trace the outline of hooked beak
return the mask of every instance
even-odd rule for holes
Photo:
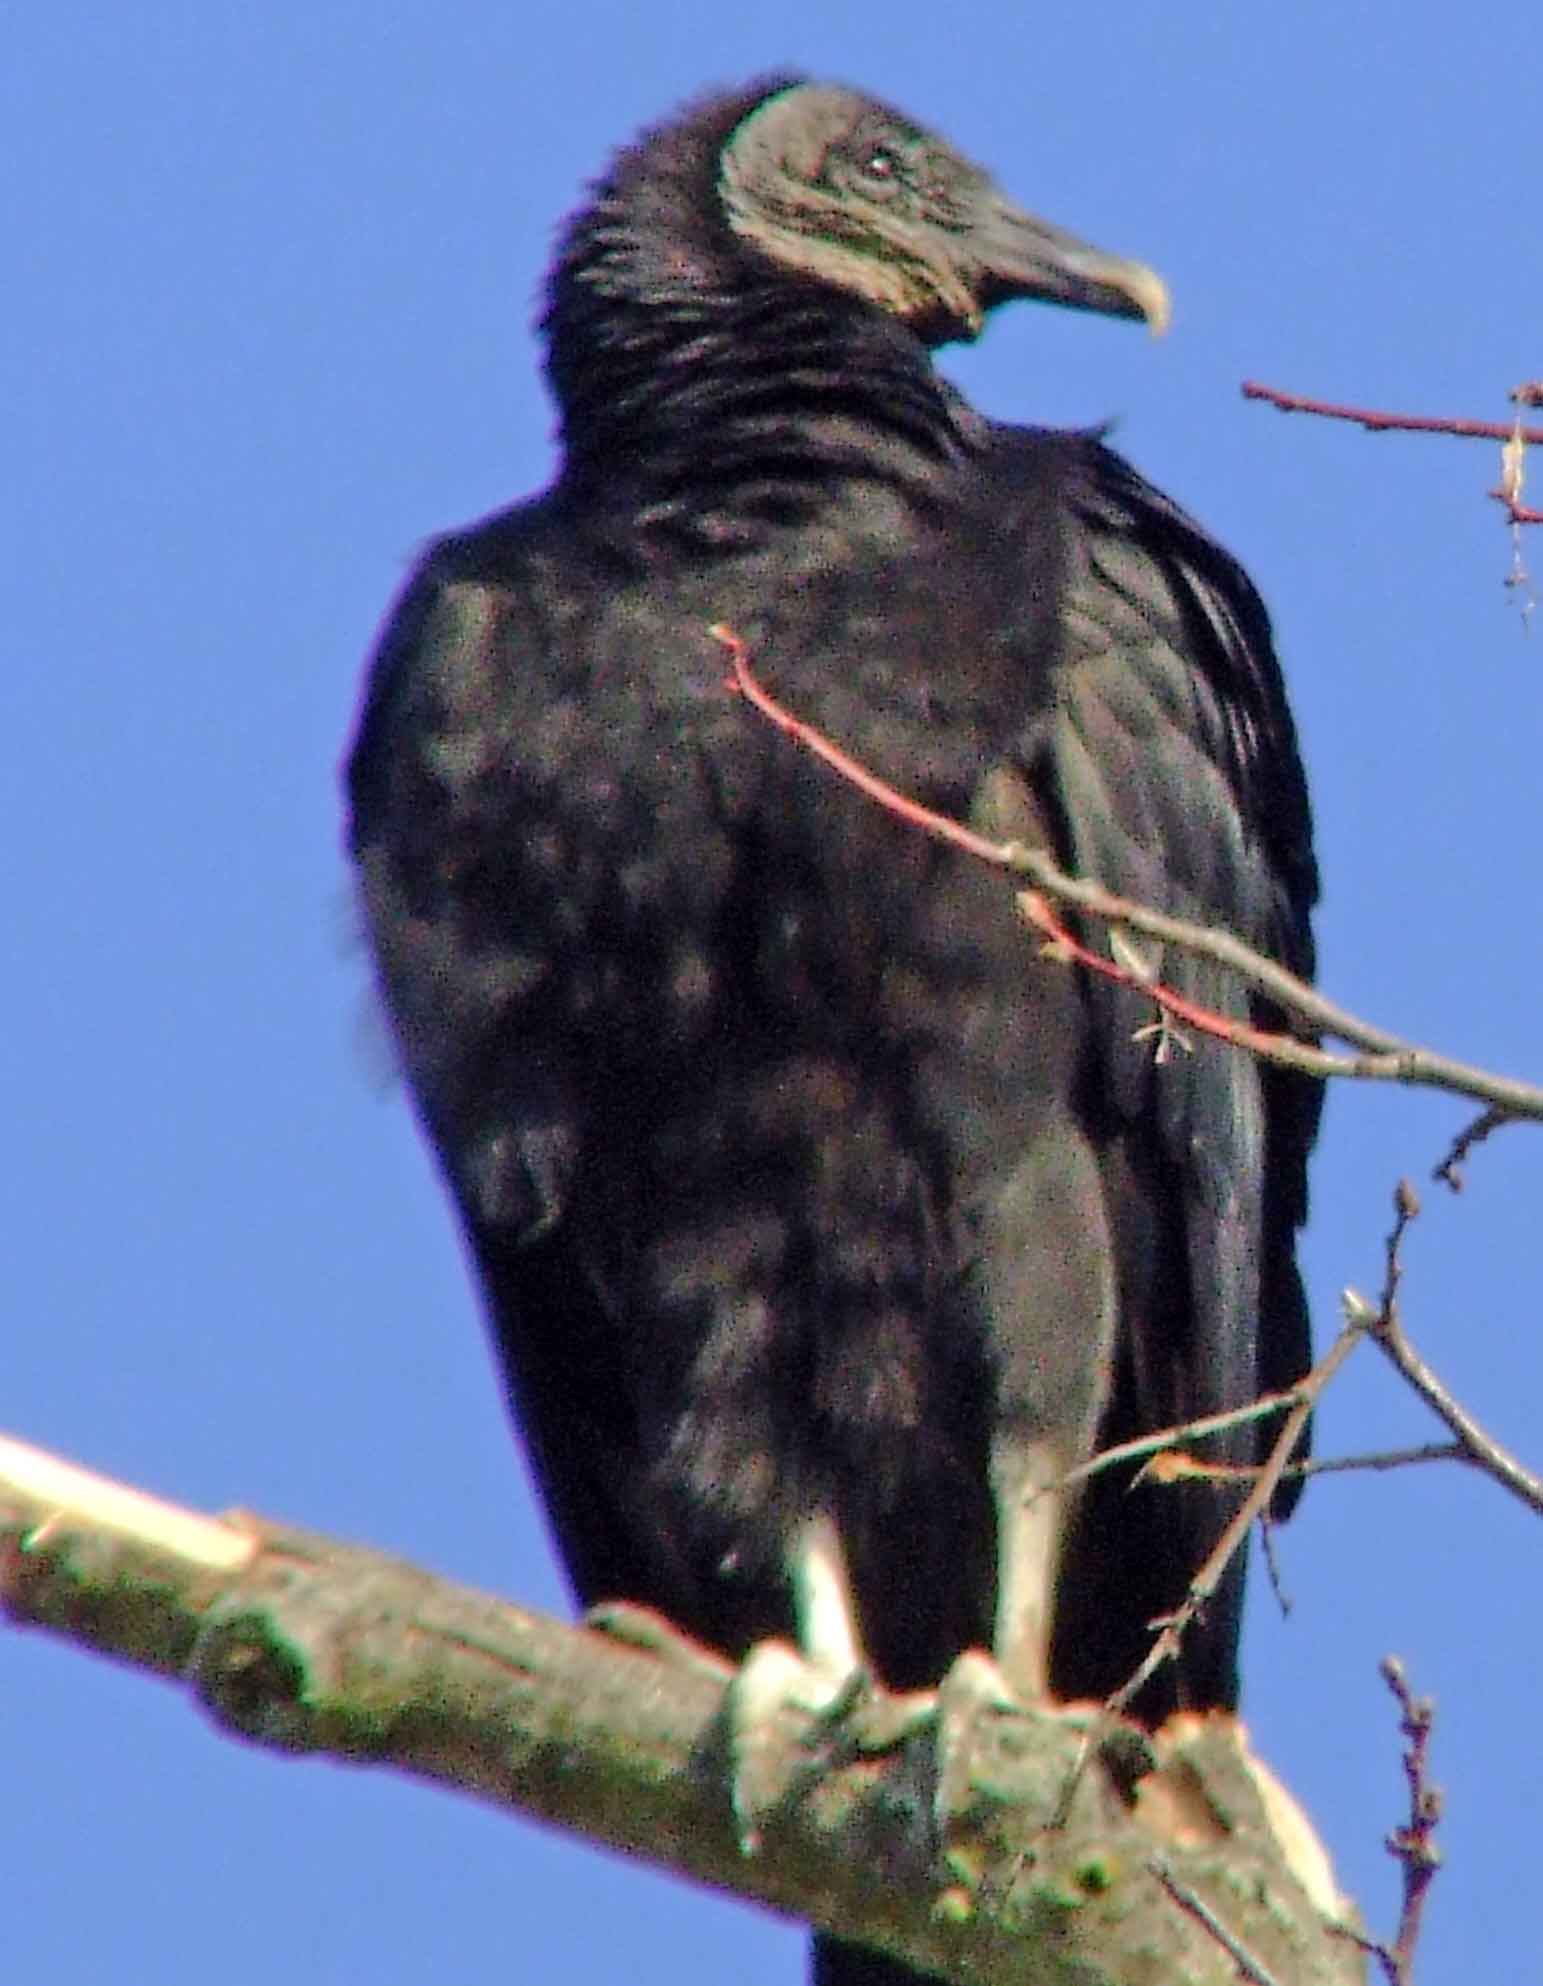
[[[1014,299],[1032,299],[1103,314],[1143,318],[1155,336],[1166,330],[1172,312],[1168,292],[1160,277],[1146,265],[1105,253],[998,197],[972,229],[972,246],[981,267],[980,295],[983,308]]]

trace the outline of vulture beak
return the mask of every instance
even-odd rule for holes
[[[971,231],[971,245],[980,262],[982,303],[987,307],[1013,299],[1031,299],[1109,315],[1143,318],[1155,336],[1167,328],[1172,313],[1168,292],[1160,277],[1147,265],[1107,254],[995,195]]]

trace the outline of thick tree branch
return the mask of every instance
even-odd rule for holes
[[[821,1733],[789,1714],[787,1745],[832,1750],[832,1761],[748,1859],[738,1849],[721,1754],[721,1689],[707,1670],[636,1651],[594,1631],[564,1627],[385,1556],[237,1515],[216,1521],[151,1500],[11,1441],[0,1440],[0,1597],[10,1617],[183,1682],[225,1729],[277,1749],[391,1766],[573,1830],[674,1871],[876,1945],[957,1982],[1059,1986],[1172,1979],[1231,1986],[1239,1952],[1275,1986],[1345,1986],[1361,1976],[1358,1951],[1319,1912],[1346,1914],[1308,1852],[1298,1860],[1319,1887],[1320,1906],[1308,1898],[1279,1839],[1286,1805],[1227,1717],[1179,1719],[1151,1743],[1131,1732],[1116,1765],[1084,1773],[1061,1827],[1052,1830],[1087,1720],[1033,1712],[985,1719],[971,1761],[971,1809],[939,1861],[933,1838],[930,1737],[881,1756],[844,1756],[839,1733]]]

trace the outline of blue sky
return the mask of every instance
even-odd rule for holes
[[[1319,810],[1326,987],[1390,1026],[1490,1065],[1537,1077],[1543,620],[1529,640],[1502,585],[1510,556],[1485,449],[1286,421],[1238,398],[1242,377],[1378,404],[1504,417],[1506,387],[1543,369],[1543,268],[1515,8],[1302,0],[1295,8],[857,4],[345,4],[59,5],[12,21],[0,91],[8,213],[4,310],[7,649],[0,672],[7,945],[0,1074],[11,1129],[0,1416],[7,1428],[200,1507],[247,1506],[399,1551],[450,1574],[556,1610],[564,1595],[505,1426],[449,1220],[370,1020],[341,861],[336,773],[371,632],[424,535],[539,487],[553,460],[530,317],[554,225],[614,144],[700,86],[784,64],[873,87],[955,138],[1029,207],[1163,270],[1176,296],[1171,336],[1020,307],[947,366],[979,403],[1006,419],[1119,422],[1118,444],[1247,560],[1274,609]],[[7,1976],[39,1986],[98,1979],[338,1980],[794,1981],[801,1965],[795,1932],[472,1805],[363,1771],[281,1761],[218,1740],[174,1692],[31,1636],[0,1635],[0,1836]],[[1543,1797],[1525,1703],[1543,1630],[1543,1529],[1489,1485],[1447,1469],[1319,1482],[1280,1545],[1291,1618],[1256,1591],[1247,1651],[1247,1712],[1259,1746],[1317,1813],[1347,1884],[1386,1927],[1397,1888],[1380,1840],[1402,1811],[1394,1718],[1374,1666],[1391,1649],[1439,1700],[1448,1864],[1430,1908],[1422,1983],[1535,1976],[1534,1849]],[[1407,1323],[1460,1395],[1538,1464],[1537,1234],[1543,1150],[1520,1128],[1479,1154],[1460,1202],[1432,1190],[1408,1251]],[[1374,1288],[1394,1180],[1429,1170],[1463,1113],[1440,1099],[1340,1090],[1328,1114],[1305,1260],[1323,1338],[1346,1282]],[[1428,1421],[1364,1350],[1321,1415],[1324,1453],[1428,1438]]]

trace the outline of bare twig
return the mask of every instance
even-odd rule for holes
[[[1361,1052],[1335,1055],[1296,1037],[1259,1030],[1194,1005],[1160,983],[1088,950],[1028,891],[1024,908],[1056,945],[1100,975],[1139,992],[1185,1023],[1267,1060],[1311,1074],[1437,1088],[1501,1109],[1511,1116],[1543,1122],[1543,1088],[1483,1071],[1412,1044],[1335,1006],[1305,982],[1230,934],[1160,913],[1060,870],[1048,853],[1015,842],[997,843],[897,792],[817,730],[789,712],[761,686],[750,669],[743,641],[721,623],[709,630],[730,652],[733,672],[727,683],[772,723],[887,810],[915,827],[993,866],[1031,878],[1038,890],[1113,925],[1126,927],[1224,965],[1312,1031],[1336,1037]]]
[[[1238,1942],[1199,1896],[1179,1881],[1167,1863],[1161,1857],[1152,1857],[1147,1864],[1148,1870],[1179,1906],[1198,1920],[1232,1960],[1240,1976],[1252,1986],[1277,1986],[1274,1977],[1250,1951]]]
[[[1030,1493],[1029,1502],[1053,1492],[1058,1494],[1085,1479],[1123,1462],[1176,1449],[1186,1442],[1201,1439],[1284,1412],[1300,1402],[1300,1387],[1262,1396],[1244,1406],[1202,1417],[1112,1446],[1066,1474],[1048,1488]],[[1209,1465],[1196,1463],[1196,1473],[1203,1473]]]
[[[1045,955],[1077,963],[1098,976],[1151,998],[1164,1016],[1180,1018],[1195,1030],[1266,1059],[1311,1075],[1351,1074],[1349,1062],[1295,1036],[1263,1030],[1203,1007],[1167,987],[1152,973],[1096,952],[1084,945],[1055,913],[1043,890],[1022,891],[1017,899],[1027,921],[1047,937]],[[1173,1031],[1160,1028],[1156,1060],[1166,1060],[1175,1042]],[[1122,917],[1111,923],[1111,948],[1115,949],[1122,924],[1132,921]]]
[[[1283,1618],[1289,1616],[1294,1604],[1285,1587],[1283,1572],[1277,1552],[1275,1538],[1278,1522],[1266,1511],[1261,1517],[1259,1526],[1260,1548],[1271,1589]]]
[[[1290,1464],[1282,1473],[1283,1480],[1338,1473],[1384,1472],[1423,1463],[1456,1461],[1480,1467],[1479,1459],[1457,1442],[1442,1442],[1397,1449],[1322,1458],[1311,1458]],[[1263,1465],[1204,1462],[1182,1450],[1168,1449],[1156,1454],[1134,1481],[1242,1483],[1256,1481]],[[1102,1455],[1076,1473],[1093,1473],[1105,1459]]]
[[[1301,1399],[1300,1387],[1263,1395],[1242,1407],[1202,1417],[1111,1446],[1043,1488],[1031,1492],[1025,1502],[1032,1504],[1044,1495],[1058,1494],[1118,1464],[1144,1457],[1152,1458],[1132,1482],[1214,1481],[1221,1485],[1256,1481],[1265,1465],[1208,1462],[1190,1454],[1185,1445],[1287,1411]],[[1294,1461],[1281,1474],[1283,1480],[1335,1473],[1383,1472],[1426,1463],[1456,1461],[1483,1468],[1484,1460],[1457,1441]]]
[[[1520,503],[1505,486],[1499,486],[1486,493],[1506,508],[1510,522],[1515,525],[1526,526],[1543,524],[1543,510]]]
[[[1462,1169],[1474,1149],[1510,1121],[1507,1112],[1490,1107],[1481,1113],[1459,1132],[1442,1159],[1432,1170],[1433,1179],[1446,1185],[1454,1193],[1462,1192],[1465,1182]]]
[[[1523,425],[1519,414],[1508,424],[1449,417],[1411,415],[1314,400],[1246,380],[1241,388],[1244,398],[1262,400],[1284,412],[1300,412],[1319,417],[1354,422],[1370,431],[1402,431],[1501,442],[1500,482],[1486,494],[1505,508],[1512,538],[1511,568],[1504,583],[1520,600],[1524,631],[1529,628],[1537,604],[1522,549],[1522,528],[1543,524],[1543,511],[1523,502],[1526,448],[1543,440],[1543,430]],[[1514,388],[1510,397],[1517,407],[1541,405],[1535,381]]]
[[[1328,402],[1288,393],[1248,380],[1240,388],[1245,398],[1263,401],[1284,412],[1299,412],[1318,417],[1354,422],[1370,431],[1401,431],[1501,442],[1500,481],[1486,493],[1506,510],[1512,541],[1512,565],[1504,583],[1520,598],[1524,630],[1529,627],[1536,603],[1522,550],[1521,529],[1543,523],[1543,511],[1523,502],[1526,448],[1543,440],[1543,429],[1524,426],[1519,412],[1509,424],[1448,417],[1412,415]],[[1542,405],[1535,381],[1514,388],[1509,396],[1518,408]]]
[[[1296,1399],[1284,1421],[1265,1464],[1200,1569],[1192,1577],[1183,1603],[1173,1614],[1162,1620],[1150,1651],[1129,1679],[1105,1701],[1110,1715],[1121,1715],[1155,1673],[1179,1654],[1186,1629],[1213,1597],[1228,1564],[1246,1540],[1249,1530],[1269,1504],[1317,1400],[1366,1331],[1366,1321],[1352,1315],[1326,1353],[1294,1390]]]
[[[1520,1463],[1514,1455],[1491,1436],[1457,1400],[1411,1344],[1396,1313],[1373,1321],[1369,1335],[1418,1395],[1446,1423],[1469,1458],[1534,1511],[1543,1515],[1543,1479]]]
[[[1479,1466],[1478,1459],[1459,1443],[1454,1441],[1335,1457],[1313,1458],[1292,1467],[1288,1474],[1306,1476],[1355,1472],[1383,1472],[1428,1463],[1457,1461],[1468,1465]]]
[[[1514,423],[1496,423],[1459,418],[1404,414],[1324,401],[1292,394],[1252,381],[1244,381],[1241,388],[1243,398],[1263,401],[1285,413],[1299,413],[1352,422],[1370,431],[1396,431],[1440,434],[1454,437],[1507,442],[1516,430]],[[1527,443],[1543,443],[1543,428],[1523,428],[1522,437]]]
[[[1403,1895],[1399,1927],[1393,1945],[1372,1945],[1390,1986],[1412,1986],[1414,1957],[1426,1902],[1441,1856],[1433,1833],[1443,1814],[1443,1795],[1428,1777],[1428,1752],[1434,1721],[1434,1704],[1430,1698],[1413,1696],[1402,1662],[1392,1655],[1381,1663],[1381,1673],[1400,1706],[1400,1730],[1406,1741],[1403,1763],[1409,1790],[1409,1819],[1388,1836],[1387,1847],[1402,1869]]]
[[[1385,1275],[1377,1322],[1383,1324],[1397,1319],[1399,1293],[1403,1278],[1402,1247],[1409,1228],[1422,1211],[1418,1196],[1408,1179],[1400,1179],[1394,1191],[1395,1222],[1385,1242]]]
[[[1154,1624],[1160,1628],[1147,1655],[1130,1678],[1105,1701],[1106,1713],[1122,1715],[1148,1681],[1167,1662],[1177,1658],[1189,1626],[1214,1595],[1228,1564],[1241,1548],[1254,1522],[1263,1515],[1285,1473],[1317,1400],[1363,1336],[1376,1334],[1380,1324],[1396,1314],[1397,1294],[1402,1274],[1401,1253],[1404,1236],[1420,1207],[1407,1181],[1401,1181],[1395,1193],[1395,1222],[1386,1243],[1384,1285],[1380,1308],[1374,1311],[1352,1292],[1345,1292],[1346,1322],[1332,1346],[1292,1391],[1294,1400],[1265,1463],[1258,1469],[1253,1485],[1224,1529],[1199,1571],[1192,1577],[1183,1603],[1173,1614]]]
[[[1543,1515],[1543,1480],[1526,1468],[1462,1407],[1409,1341],[1403,1327],[1398,1298],[1402,1276],[1401,1247],[1406,1230],[1421,1210],[1411,1182],[1402,1180],[1395,1193],[1396,1221],[1387,1241],[1385,1283],[1379,1304],[1375,1309],[1352,1291],[1346,1291],[1347,1309],[1422,1400],[1444,1421],[1469,1459],[1536,1512]]]

